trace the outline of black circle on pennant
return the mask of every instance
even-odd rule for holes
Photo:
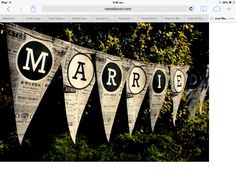
[[[104,68],[102,74],[102,82],[104,87],[107,91],[112,92],[116,91],[119,87],[121,82],[122,77],[121,70],[117,64],[112,62],[108,63]]]
[[[166,83],[166,77],[162,70],[159,69],[157,70],[156,71],[153,78],[152,87],[155,93],[162,93],[165,87]]]
[[[199,74],[195,73],[190,73],[188,79],[187,78],[188,88],[191,89],[195,89],[199,86],[200,82],[200,78]]]
[[[23,76],[30,80],[32,80],[36,81],[41,79],[45,77],[49,72],[52,66],[52,55],[49,49],[43,44],[39,42],[35,41],[32,41],[27,43],[20,49],[17,60],[17,65],[19,70]]]

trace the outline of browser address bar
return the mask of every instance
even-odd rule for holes
[[[180,12],[190,12],[194,10],[193,7],[194,6],[129,6],[131,7],[125,6],[57,6],[51,5],[53,6],[42,6],[42,12],[51,13],[69,13],[92,12],[113,12],[117,11],[126,12],[152,12],[159,13],[166,12],[170,13],[173,12],[173,13]]]

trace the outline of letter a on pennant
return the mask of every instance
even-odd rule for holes
[[[63,80],[64,90],[65,105],[66,109],[67,120],[71,136],[74,143],[76,143],[76,138],[77,132],[79,125],[81,119],[88,100],[93,88],[95,82],[94,71],[94,67],[92,61],[91,55],[93,52],[84,48],[71,44],[67,51],[66,58],[62,63]]]
[[[42,98],[57,70],[63,57],[63,55],[58,56],[54,51],[58,50],[60,51],[64,50],[59,47],[55,47],[56,50],[52,50],[53,45],[60,46],[57,45],[59,40],[53,38],[24,28],[17,25],[10,24],[6,26],[8,31],[12,31],[22,37],[19,39],[11,35],[7,35],[7,41],[9,62],[13,95],[14,107],[16,122],[17,131],[20,144],[22,143],[25,133],[31,121]],[[16,53],[12,51],[18,51]]]

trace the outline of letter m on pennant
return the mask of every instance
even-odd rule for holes
[[[39,70],[38,68],[38,72],[44,74],[45,74],[46,70],[45,72],[45,64],[46,58],[49,54],[45,52],[41,52],[41,53],[36,61],[35,60],[34,56],[33,49],[26,47],[27,55],[25,66],[23,66],[23,69],[26,70],[30,70],[29,63],[30,65],[30,60],[32,65],[32,70],[35,72],[36,69],[40,63],[41,61],[41,66]]]

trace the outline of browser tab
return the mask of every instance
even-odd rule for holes
[[[206,15],[189,15],[191,16],[186,16],[186,21],[193,22],[208,22],[209,21],[209,17]]]
[[[118,15],[116,16],[117,22],[137,22],[138,20],[138,16],[132,15],[134,16],[122,15]]]
[[[8,15],[4,15],[2,16],[1,17],[1,21],[4,22],[12,22],[12,21],[16,22],[20,22],[24,21],[22,16]]]
[[[153,22],[162,21],[161,18],[161,16],[159,15],[142,15],[141,17],[140,15],[139,21],[144,22]]]
[[[164,22],[174,22],[172,21],[177,22],[185,22],[185,16],[183,15],[166,15],[162,16],[163,23]]]
[[[116,21],[116,17],[114,16],[99,15],[95,15],[93,18],[93,22],[115,22]]]
[[[70,17],[70,22],[92,22],[93,20],[93,16],[91,15],[73,15],[71,16]]]
[[[46,16],[42,15],[27,15],[25,16],[24,17],[24,21],[27,22],[34,22],[32,23],[37,22],[45,22],[47,20]]]
[[[49,15],[51,16],[47,16],[47,21],[50,22],[68,22],[69,21],[69,17],[68,16],[58,15]]]

